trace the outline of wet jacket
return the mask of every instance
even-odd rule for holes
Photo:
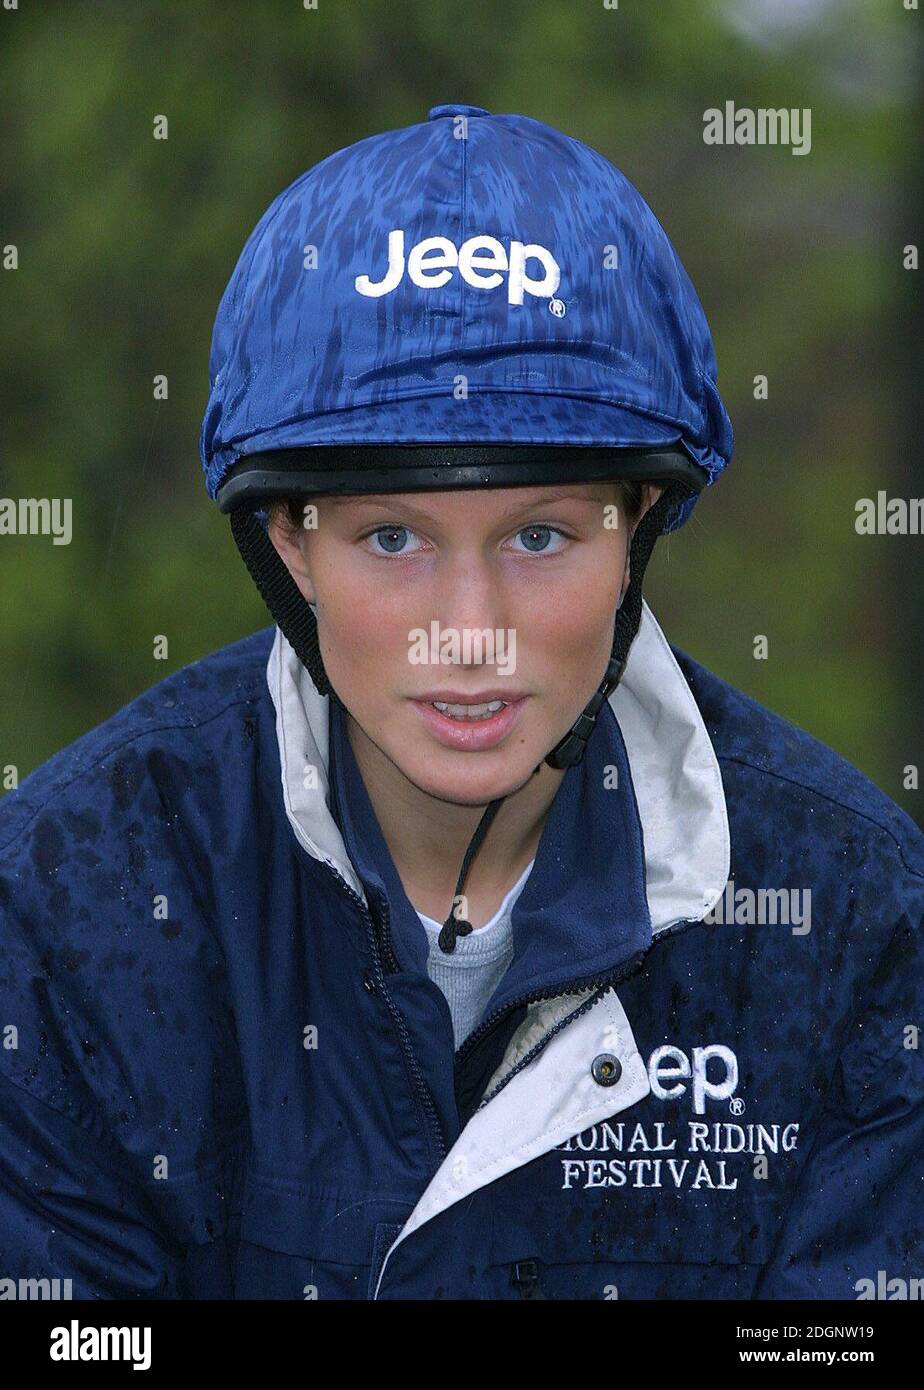
[[[0,1296],[21,1279],[69,1280],[73,1298],[469,1299],[858,1298],[920,1275],[924,1089],[920,1046],[924,836],[895,804],[838,755],[670,647],[647,607],[622,683],[603,710],[582,763],[565,774],[544,825],[534,867],[513,910],[515,956],[474,1031],[455,1052],[448,1004],[426,973],[426,934],[400,883],[343,730],[275,627],[259,632],[171,675],[37,770],[0,803]]]

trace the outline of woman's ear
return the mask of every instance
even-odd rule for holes
[[[617,604],[617,609],[622,603],[631,580],[631,573],[629,557],[629,548],[637,526],[644,515],[660,496],[664,489],[663,485],[644,483],[643,488],[643,497],[639,511],[633,521],[629,531],[629,547],[627,547],[625,571]]]
[[[306,552],[307,540],[305,530],[293,528],[283,516],[281,520],[278,512],[274,510],[271,514],[268,523],[267,532],[275,548],[281,557],[304,598],[310,603],[315,603],[315,594],[310,574]]]
[[[642,517],[658,499],[664,491],[664,485],[645,483],[643,486],[643,499],[641,508],[633,524],[632,531],[634,535],[635,528]]]

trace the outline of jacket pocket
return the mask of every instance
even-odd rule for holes
[[[548,1262],[534,1256],[493,1266],[487,1273],[487,1283],[493,1291],[482,1296],[498,1299],[537,1299],[567,1301],[674,1300],[751,1299],[764,1263],[714,1262],[598,1259],[594,1261]]]
[[[235,1273],[235,1297],[241,1299],[292,1299],[306,1301],[318,1299],[364,1300],[370,1297],[370,1285],[412,1206],[403,1201],[301,1185],[252,1173],[246,1183],[241,1222],[241,1236]]]
[[[733,1193],[716,1193],[708,1206],[635,1190],[608,1201],[597,1193],[561,1192],[561,1199],[539,1205],[509,1204],[494,1222],[487,1279],[491,1298],[610,1300],[639,1298],[750,1299],[762,1269],[771,1255],[779,1230],[779,1205],[771,1200],[735,1202]]]

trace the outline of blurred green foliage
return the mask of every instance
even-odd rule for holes
[[[902,370],[890,328],[903,315],[909,277],[900,254],[921,216],[913,206],[919,120],[914,17],[896,3],[645,0],[451,4],[446,0],[319,0],[315,10],[294,1],[23,4],[0,14],[0,246],[17,245],[20,268],[2,273],[0,496],[73,497],[74,542],[0,537],[3,655],[0,665],[0,761],[25,773],[167,673],[269,621],[219,514],[205,496],[197,453],[212,323],[219,299],[248,233],[275,194],[326,154],[376,131],[424,120],[430,105],[456,100],[535,116],[599,148],[635,182],[673,240],[706,308],[717,347],[720,385],[736,429],[733,465],[682,532],[660,545],[651,573],[648,598],[671,639],[719,674],[839,750],[922,822],[922,793],[902,790],[903,765],[922,762],[913,707],[921,702],[902,657],[905,625],[880,620],[917,603],[902,574],[914,537],[857,537],[854,502],[878,489],[915,496],[902,431]],[[796,158],[787,147],[706,147],[702,138],[703,111],[731,99],[740,106],[812,108],[812,153]],[[154,637],[168,635],[170,662],[154,661]],[[754,635],[768,636],[770,660],[753,659]],[[168,376],[169,400],[153,400],[153,377]],[[169,140],[152,138],[156,115],[168,116]],[[756,375],[769,377],[769,400],[754,400]]]

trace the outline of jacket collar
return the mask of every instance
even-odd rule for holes
[[[719,766],[698,707],[666,639],[646,603],[622,680],[598,720],[583,761],[563,777],[542,833],[534,867],[513,912],[515,957],[490,1005],[492,1010],[513,999],[611,970],[681,922],[700,921],[718,900],[730,873],[729,822]],[[343,730],[278,628],[266,670],[275,710],[285,809],[294,834],[307,853],[330,866],[368,903],[368,889],[385,893],[395,910],[392,925],[396,952],[403,965],[425,970],[427,937],[403,892]],[[344,833],[329,809],[333,797]]]
[[[563,778],[548,813],[530,875],[512,911],[514,956],[487,1008],[488,1013],[564,985],[609,974],[651,944],[651,928],[645,888],[642,836],[623,739],[611,709],[602,712],[582,762]],[[401,966],[426,973],[429,941],[400,881],[353,755],[341,709],[331,709],[329,774],[332,806],[350,859],[368,897],[384,897],[388,904],[393,949]]]

